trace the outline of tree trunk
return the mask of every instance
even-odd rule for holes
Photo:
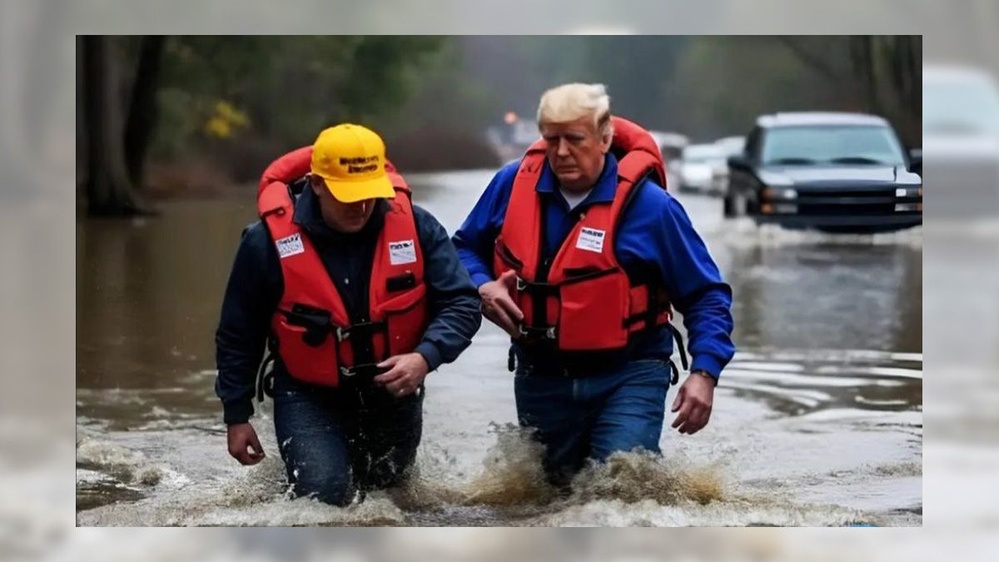
[[[921,135],[922,107],[921,94],[922,90],[921,63],[919,53],[921,49],[919,36],[901,36],[896,38],[895,58],[894,63],[898,80],[898,92],[901,115],[904,117],[907,141],[913,147],[921,144]]]
[[[143,167],[151,138],[158,120],[158,113],[156,101],[166,36],[150,35],[142,38],[137,70],[132,92],[125,132],[124,143],[126,163],[130,180],[135,189],[141,189],[143,181]]]
[[[921,67],[918,55],[919,36],[890,36],[876,38],[866,38],[867,48],[858,42],[856,49],[858,65],[858,76],[867,88],[867,97],[872,110],[883,115],[892,121],[906,145],[915,146],[920,145],[921,113]],[[869,53],[871,57],[869,63],[863,60]]]
[[[110,49],[109,39],[101,36],[86,36],[82,38],[85,107],[87,134],[87,156],[88,168],[86,188],[88,200],[88,213],[92,216],[131,216],[139,212],[125,164],[123,141],[122,110],[118,97],[119,62]]]
[[[856,36],[851,39],[851,58],[853,63],[854,75],[861,85],[867,110],[873,113],[880,114],[882,110],[879,97],[878,86],[875,70],[875,55],[873,45],[874,37],[866,36]]]

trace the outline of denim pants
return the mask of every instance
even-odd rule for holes
[[[275,432],[289,481],[296,496],[312,496],[325,503],[341,506],[350,504],[357,493],[394,486],[400,483],[414,463],[422,432],[423,386],[416,393],[400,398],[369,382],[331,389],[285,381],[283,385],[277,382],[273,393]]]
[[[544,468],[551,482],[557,485],[566,485],[588,460],[604,461],[614,452],[641,449],[658,454],[665,413],[665,402],[672,374],[668,363],[661,360],[635,360],[613,371],[598,373],[582,378],[532,373],[530,367],[519,369],[515,379],[515,396],[519,421],[522,426],[534,428],[536,436],[545,447]]]

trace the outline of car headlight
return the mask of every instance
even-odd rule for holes
[[[922,186],[918,187],[911,187],[907,188],[903,187],[899,188],[896,188],[895,193],[896,198],[912,197],[922,197],[923,193]]]
[[[793,200],[797,198],[797,194],[796,190],[787,188],[782,188],[766,187],[761,194],[762,199],[771,200],[776,200],[780,199],[789,200]]]

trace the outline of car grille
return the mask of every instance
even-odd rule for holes
[[[798,190],[797,200],[788,202],[797,204],[797,214],[802,215],[820,216],[837,215],[866,216],[919,213],[919,211],[896,212],[896,203],[922,203],[922,197],[912,196],[900,198],[895,195],[896,185],[883,185],[866,188],[842,188],[830,187],[813,190]]]

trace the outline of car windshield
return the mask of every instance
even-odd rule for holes
[[[923,130],[927,132],[948,133],[980,133],[999,134],[999,90],[993,82],[985,78],[945,79],[947,78],[933,79],[926,76],[923,86]]]
[[[902,147],[890,127],[875,125],[824,125],[820,126],[792,126],[772,128],[767,132],[762,152],[762,163],[767,164],[805,165],[819,163],[841,163],[903,165],[904,161]]]

